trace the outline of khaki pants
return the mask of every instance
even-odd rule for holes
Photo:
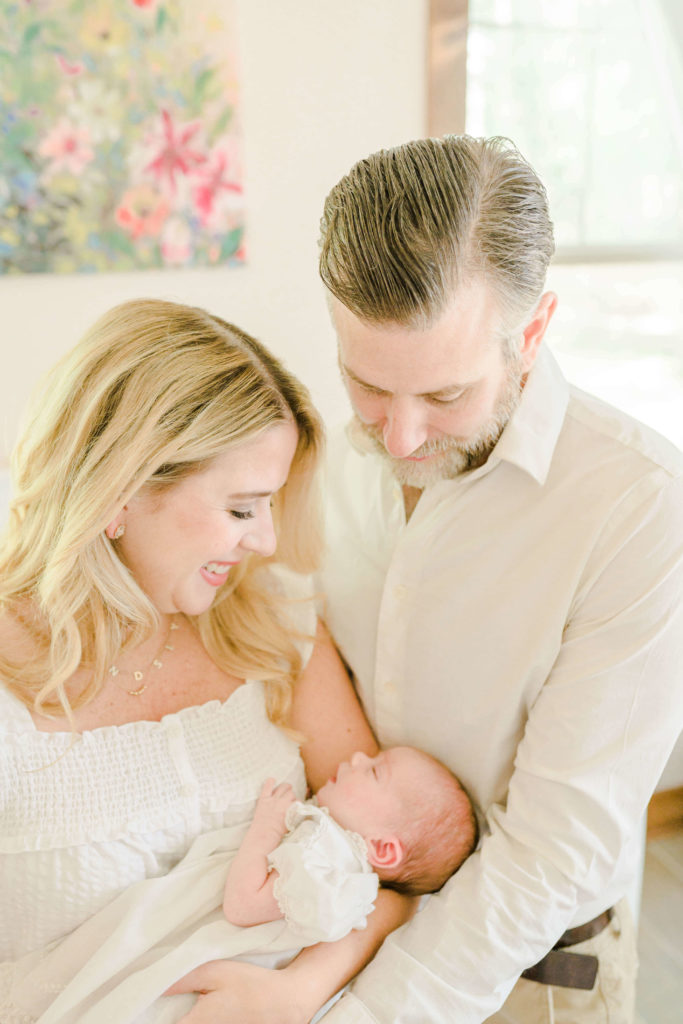
[[[613,918],[605,929],[594,938],[567,948],[570,952],[597,955],[599,963],[595,987],[590,991],[550,986],[520,978],[502,1008],[487,1020],[485,1024],[633,1024],[637,965],[636,939],[631,912],[626,900],[622,900],[615,908]]]

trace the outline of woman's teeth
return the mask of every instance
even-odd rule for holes
[[[208,572],[220,575],[224,574],[230,567],[229,563],[208,562],[203,566]]]

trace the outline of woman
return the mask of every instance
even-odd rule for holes
[[[182,859],[199,833],[226,826],[246,828],[265,777],[291,783],[300,798],[307,786],[293,730],[297,733],[309,784],[316,789],[352,751],[377,749],[331,641],[317,625],[302,574],[314,568],[318,550],[314,473],[321,444],[321,426],[305,390],[257,341],[204,311],[157,300],[128,302],[105,315],[52,373],[13,460],[13,502],[0,549],[0,915],[0,981],[3,1024],[26,1019],[18,961],[58,941],[136,882],[165,873]],[[385,933],[404,919],[405,905],[394,894],[384,893],[366,929],[335,944],[309,949],[283,971],[219,971],[216,991],[200,1000],[187,1019],[209,1021],[236,1008],[240,1020],[304,1021],[374,953]]]

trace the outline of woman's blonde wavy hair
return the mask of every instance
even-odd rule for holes
[[[298,431],[298,442],[287,484],[274,498],[273,514],[279,542],[275,560],[298,572],[313,570],[320,551],[320,520],[316,468],[322,448],[322,425],[305,388],[258,342],[234,326],[200,309],[156,299],[124,302],[103,316],[47,377],[24,434],[12,457],[12,499],[7,527],[0,538],[0,615],[15,615],[31,630],[31,658],[17,665],[0,652],[0,676],[25,705],[46,715],[66,715],[74,724],[73,711],[95,698],[120,650],[138,643],[160,625],[157,611],[118,557],[104,530],[121,508],[141,487],[163,488],[204,467],[213,458],[278,423],[293,421]],[[286,724],[293,684],[302,664],[288,623],[284,598],[278,594],[266,565],[275,559],[252,555],[237,567],[210,609],[195,620],[206,650],[217,663],[241,678],[256,676],[266,682],[268,710],[272,721]],[[70,700],[65,685],[79,666],[88,667],[90,683]]]

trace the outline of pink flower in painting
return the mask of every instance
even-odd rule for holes
[[[79,62],[70,62],[61,54],[57,54],[56,59],[59,67],[63,74],[69,77],[80,75],[83,71],[84,65]]]
[[[163,230],[160,242],[162,258],[166,264],[178,266],[187,264],[193,256],[192,234],[188,225],[182,218],[172,217],[167,222]]]
[[[93,160],[95,154],[90,144],[90,134],[86,127],[78,127],[63,117],[43,139],[38,148],[38,153],[42,156],[48,158],[51,162],[47,170],[49,175],[53,175],[61,171],[67,171],[75,175],[80,175],[86,165]]]
[[[143,8],[148,8],[153,6],[156,0],[132,0],[133,4],[138,7]]]
[[[168,184],[172,195],[176,193],[176,175],[186,176],[207,160],[205,153],[191,147],[190,143],[201,127],[199,122],[193,122],[183,125],[175,124],[168,110],[162,110],[161,138],[153,140],[157,151],[153,160],[146,165],[145,171],[152,172],[161,185]]]
[[[227,210],[241,207],[243,190],[241,182],[241,169],[236,148],[225,145],[214,150],[206,164],[196,170],[194,177],[198,183],[193,191],[195,205],[199,213],[202,226],[210,226],[223,217]]]
[[[170,207],[168,201],[149,185],[141,185],[130,189],[124,194],[115,214],[117,223],[132,235],[134,240],[144,236],[158,236],[169,213]]]

